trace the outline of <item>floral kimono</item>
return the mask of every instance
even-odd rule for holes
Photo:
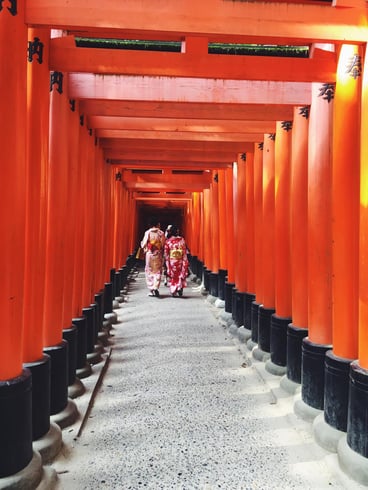
[[[152,295],[158,296],[158,290],[160,285],[163,263],[163,249],[165,241],[164,232],[156,227],[154,227],[147,230],[141,242],[141,248],[146,252],[145,263],[145,270],[146,284]]]
[[[186,279],[188,271],[187,247],[184,238],[180,236],[172,236],[165,241],[164,252],[170,291],[173,296],[179,295],[182,296],[183,292],[183,288],[187,286]]]

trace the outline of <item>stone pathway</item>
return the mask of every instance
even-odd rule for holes
[[[89,415],[82,428],[82,417],[77,423],[63,430],[64,448],[52,465],[59,474],[58,489],[69,490],[124,489],[226,490],[349,489],[365,488],[348,479],[338,468],[335,455],[327,453],[314,442],[310,424],[297,418],[293,411],[293,397],[279,389],[279,377],[267,374],[261,363],[250,359],[243,348],[216,319],[214,308],[191,282],[181,298],[172,298],[167,288],[161,285],[161,298],[148,297],[142,269],[130,284],[128,295],[116,311],[119,322],[113,325],[111,343],[106,349],[105,358],[110,354],[107,369]],[[86,411],[103,364],[94,366],[92,376],[83,380],[88,392],[76,400],[82,416]]]

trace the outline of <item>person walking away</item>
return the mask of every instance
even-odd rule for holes
[[[166,260],[164,260],[163,268],[164,274],[164,285],[166,286],[168,285],[167,268],[166,264]],[[171,230],[172,226],[173,225],[169,224],[166,229],[165,232],[165,240],[171,236]]]
[[[179,235],[177,226],[173,224],[168,232],[168,237],[165,242],[164,249],[164,254],[169,282],[169,286],[171,294],[174,298],[176,295],[183,296],[183,290],[187,285],[186,279],[188,271],[188,267],[187,248],[185,240],[182,236]]]
[[[141,242],[141,247],[145,252],[145,277],[147,286],[150,291],[149,296],[154,296],[158,297],[164,259],[163,257],[165,238],[164,233],[160,228],[160,222],[156,219],[152,219],[150,228],[146,230],[143,238]]]

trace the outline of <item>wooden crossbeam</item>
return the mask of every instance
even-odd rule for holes
[[[237,104],[232,102],[228,103],[185,102],[177,101],[170,102],[162,101],[158,102],[154,101],[131,100],[91,99],[82,99],[79,104],[80,112],[88,116],[91,115],[129,117],[134,117],[138,116],[148,118],[154,117],[177,118],[208,119],[217,120],[215,119],[254,121],[274,121],[291,120],[293,116],[293,105],[279,104]]]
[[[65,72],[79,72],[109,74],[164,76],[231,79],[238,80],[256,80],[302,82],[334,82],[336,77],[336,57],[334,53],[330,53],[328,58],[319,59],[318,57],[309,59],[265,56],[245,56],[187,53],[151,52],[132,50],[89,48],[69,46],[69,40],[62,37],[51,40],[50,48],[50,69]]]
[[[156,131],[152,130],[148,131],[144,130],[140,131],[136,130],[96,129],[95,134],[99,139],[101,147],[111,147],[115,144],[121,146],[128,144],[133,144],[137,146],[141,145],[143,141],[147,140],[151,141],[155,141],[155,144],[159,145],[159,140],[163,140],[169,145],[175,144],[176,141],[186,142],[188,143],[193,142],[194,144],[203,142],[214,143],[240,143],[240,144],[257,141],[262,141],[264,133],[253,133],[211,132],[194,132],[188,131],[182,132]],[[266,133],[275,133],[275,127]]]
[[[323,3],[255,2],[212,0],[177,0],[173,2],[162,2],[162,0],[124,0],[111,0],[104,2],[97,0],[73,0],[72,7],[68,0],[53,0],[51,9],[49,0],[25,0],[25,21],[30,26],[49,27],[79,32],[85,35],[92,32],[96,35],[106,35],[110,37],[127,37],[138,40],[143,35],[148,39],[182,39],[182,35],[206,36],[210,41],[291,44],[317,42],[346,42],[347,31],[351,42],[365,42],[368,37],[368,29],[365,21],[366,17],[365,2],[356,0],[352,3],[345,2],[344,8],[335,8],[332,3]]]
[[[217,103],[232,104],[260,104],[264,105],[271,104],[304,106],[311,104],[311,84],[302,82],[274,82],[238,80],[227,80],[203,78],[188,78],[137,76],[115,75],[99,75],[83,73],[70,73],[68,76],[69,94],[70,99],[95,99],[116,100],[116,99],[163,102]]]

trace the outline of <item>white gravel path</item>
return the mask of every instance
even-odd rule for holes
[[[293,397],[278,389],[279,379],[266,373],[259,361],[247,362],[245,350],[216,319],[215,310],[191,283],[181,298],[172,298],[166,287],[161,285],[161,298],[148,298],[142,269],[130,284],[126,300],[117,311],[118,323],[113,326],[111,344],[107,349],[112,349],[107,371],[81,435],[77,437],[83,418],[63,431],[64,448],[52,465],[59,474],[59,490],[124,489],[226,490],[345,489],[353,490],[363,488],[345,476],[338,468],[335,455],[327,453],[314,442],[310,424],[299,419],[293,414]],[[102,367],[102,363],[93,367],[93,375],[83,380],[87,390],[86,394],[75,400],[83,417]]]

